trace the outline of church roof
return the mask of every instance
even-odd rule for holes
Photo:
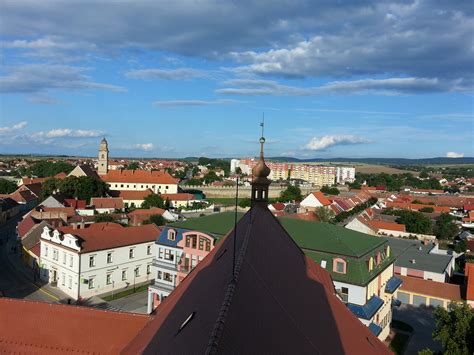
[[[232,278],[233,264],[233,231],[228,235],[184,280],[156,311],[154,318],[123,351],[127,354],[146,353],[309,353],[333,354],[338,353],[369,354],[389,354],[388,350],[346,307],[336,296],[330,275],[302,252],[278,221],[267,208],[258,206],[251,209],[238,223],[235,254],[235,279]]]
[[[178,184],[178,180],[172,177],[169,173],[162,171],[129,170],[111,170],[106,174],[101,176],[102,180],[109,183],[117,183],[158,184]]]

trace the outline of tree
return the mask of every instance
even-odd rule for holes
[[[210,184],[216,181],[222,181],[222,178],[216,175],[215,171],[209,171],[204,177],[204,183],[206,184]]]
[[[282,191],[280,195],[279,201],[283,202],[292,201],[299,201],[303,200],[300,188],[297,186],[289,185],[286,190]]]
[[[459,231],[453,220],[454,220],[453,216],[452,216],[447,213],[442,213],[436,220],[434,228],[434,232],[437,238],[442,239],[452,239],[456,236]]]
[[[203,184],[203,180],[201,179],[191,178],[193,179],[190,179],[186,181],[186,185],[195,186],[201,186]]]
[[[392,210],[391,214],[399,216],[397,222],[406,225],[406,231],[410,233],[423,234],[430,234],[432,231],[432,224],[430,218],[426,217],[423,213],[419,212],[404,210]]]
[[[106,222],[112,222],[116,221],[114,219],[111,215],[105,214],[99,214],[101,215],[97,215],[94,217],[94,221],[95,223]]]
[[[340,193],[340,191],[335,187],[331,187],[324,185],[320,190],[321,192],[332,195],[339,195]]]
[[[143,208],[148,209],[154,207],[164,208],[165,207],[165,203],[162,197],[156,194],[151,194],[146,197],[145,197],[144,201],[141,206]]]
[[[434,208],[432,207],[424,207],[420,209],[419,208],[419,212],[428,213],[432,213],[434,212]]]
[[[425,170],[423,170],[419,175],[420,178],[429,178],[429,175],[427,171]]]
[[[82,176],[80,177],[70,176],[58,182],[58,188],[61,193],[67,196],[77,198],[83,200],[89,201],[93,197],[103,197],[107,195],[108,191],[108,187],[106,183],[94,177]]]
[[[163,216],[158,214],[155,214],[150,216],[149,220],[145,221],[144,224],[154,224],[158,226],[164,225],[166,221],[165,220]]]
[[[52,178],[47,180],[42,184],[41,193],[41,199],[45,199],[51,195],[57,190],[59,189],[60,180],[59,180],[55,178]]]
[[[317,207],[314,213],[318,217],[319,221],[324,222],[328,222],[332,221],[335,216],[335,214],[333,210],[328,208],[322,207]]]
[[[456,244],[454,249],[456,253],[462,253],[466,252],[467,248],[467,244],[465,240],[459,240]]]
[[[126,169],[129,170],[136,170],[140,168],[138,162],[132,162],[126,166]]]
[[[9,180],[4,179],[0,179],[0,194],[9,194],[17,190],[17,185],[13,182]]]
[[[240,167],[236,167],[235,172],[237,174],[241,175],[242,173],[242,169]]]
[[[37,162],[33,164],[27,169],[21,172],[29,176],[46,177],[51,177],[61,172],[68,173],[74,169],[74,166],[70,164],[63,161],[51,162],[44,160]]]
[[[443,354],[467,354],[472,354],[474,351],[474,313],[466,303],[451,302],[448,307],[448,310],[441,307],[436,308],[434,313],[436,324],[436,329],[433,333],[433,339],[440,341],[443,348]]]

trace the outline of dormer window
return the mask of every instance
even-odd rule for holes
[[[345,260],[341,258],[337,258],[333,260],[333,272],[344,274],[346,273],[347,264]]]
[[[168,240],[175,241],[176,239],[176,231],[172,229],[171,229],[169,230],[168,231]]]
[[[373,270],[374,265],[374,261],[373,257],[370,257],[368,261],[368,270],[371,271]]]
[[[387,258],[390,257],[390,247],[388,244],[385,249],[385,253]]]

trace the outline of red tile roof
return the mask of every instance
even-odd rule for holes
[[[33,226],[39,223],[39,221],[35,219],[29,214],[24,217],[22,221],[18,223],[17,228],[18,235],[19,235],[21,239]]]
[[[86,207],[86,200],[69,199],[65,199],[65,203],[66,202],[68,206],[72,207],[75,209],[85,209]]]
[[[160,231],[157,226],[153,224],[133,227],[124,227],[119,224],[106,222],[104,223],[95,223],[84,229],[73,229],[73,227],[61,227],[57,229],[61,232],[71,234],[76,236],[83,240],[81,247],[81,253],[87,253],[89,252],[138,244],[155,241],[158,238]]]
[[[372,227],[373,227],[377,229],[383,229],[404,232],[406,231],[405,225],[392,222],[388,222],[379,220],[372,220],[367,223]]]
[[[103,181],[111,183],[137,183],[160,184],[178,184],[179,180],[174,178],[166,172],[162,171],[129,170],[111,170],[105,175],[100,176]]]
[[[460,285],[451,284],[427,280],[406,276],[397,275],[397,277],[401,278],[403,282],[402,286],[400,288],[401,291],[407,291],[415,293],[449,300],[458,301],[462,301],[462,290]]]
[[[85,353],[111,353],[116,354],[120,352],[129,341],[133,339],[136,335],[150,320],[149,316],[136,314],[98,310],[92,308],[69,305],[51,304],[40,302],[6,298],[0,298],[0,312],[2,321],[0,323],[0,353],[28,353],[44,354]]]
[[[40,256],[41,243],[39,241],[37,244],[33,246],[30,250],[33,254],[39,258]]]
[[[124,200],[143,200],[148,196],[155,193],[152,190],[148,189],[146,190],[117,190],[111,191],[111,195],[114,197],[120,197]]]
[[[285,206],[285,204],[280,202],[276,202],[278,203],[273,203],[272,206],[275,210],[280,211],[284,210]]]
[[[92,205],[97,209],[123,209],[124,207],[124,203],[122,198],[120,197],[116,198],[112,197],[107,197],[109,198],[91,198],[91,205]]]
[[[146,209],[137,209],[127,214],[132,217],[135,216],[147,216],[154,215],[159,214],[157,215],[162,215],[166,210],[156,207],[152,207],[154,208]]]
[[[322,192],[319,191],[313,192],[312,195],[317,198],[320,203],[324,206],[327,206],[331,204],[331,200],[330,202],[328,198],[326,198],[326,197]]]
[[[187,201],[194,200],[196,199],[194,195],[189,193],[176,193],[174,194],[161,194],[162,199],[166,200],[167,199],[171,201]]]
[[[213,249],[162,303],[157,310],[154,318],[124,350],[123,354],[151,353],[175,354],[230,353],[242,353],[269,354],[276,353],[301,354],[305,353],[336,354],[348,353],[361,354],[390,354],[389,350],[347,308],[336,295],[330,274],[303,253],[268,209],[256,206],[246,213],[238,223],[236,243],[236,282],[232,281],[233,245],[232,231]]]
[[[472,263],[466,263],[465,266],[465,275],[467,278],[467,280],[466,299],[470,301],[474,301],[474,264]]]

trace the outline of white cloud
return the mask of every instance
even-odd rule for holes
[[[257,96],[269,95],[280,96],[310,96],[334,94],[339,95],[360,95],[365,94],[388,95],[398,95],[403,94],[436,92],[448,90],[447,83],[443,83],[435,78],[389,78],[385,79],[367,79],[347,81],[335,81],[326,83],[316,87],[300,87],[284,85],[272,80],[265,80],[243,79],[229,80],[222,83],[230,87],[215,90],[219,94]]]
[[[142,144],[136,144],[133,148],[137,150],[150,151],[154,149],[154,145],[151,143],[146,143]]]
[[[166,80],[187,80],[206,76],[206,72],[189,68],[180,68],[178,69],[150,69],[132,70],[125,73],[126,77],[134,79],[151,80],[157,80],[161,79]]]
[[[117,92],[123,92],[127,90],[119,86],[92,81],[85,73],[91,70],[88,68],[64,65],[40,64],[31,64],[29,65],[9,67],[4,68],[8,74],[4,76],[0,76],[0,92],[7,93],[40,93],[51,89],[60,90],[107,90]]]
[[[229,105],[243,102],[241,101],[227,99],[207,100],[199,100],[191,99],[189,100],[165,100],[157,101],[153,102],[153,106],[158,107],[174,107],[199,106],[220,105]]]
[[[464,157],[464,154],[463,153],[451,152],[447,152],[446,155],[446,157],[451,158],[460,158]]]
[[[4,135],[9,134],[15,131],[20,130],[26,127],[27,126],[27,122],[25,121],[21,121],[23,122],[20,122],[11,126],[0,127],[0,135]]]
[[[101,136],[104,134],[102,131],[94,130],[75,130],[68,128],[60,128],[58,129],[54,129],[46,132],[42,131],[31,134],[32,137],[41,139],[42,138],[50,139],[61,138],[96,138]]]
[[[338,145],[346,145],[366,143],[370,142],[366,139],[358,136],[350,135],[326,135],[321,137],[313,137],[303,148],[303,149],[315,151],[324,150],[330,147]]]

